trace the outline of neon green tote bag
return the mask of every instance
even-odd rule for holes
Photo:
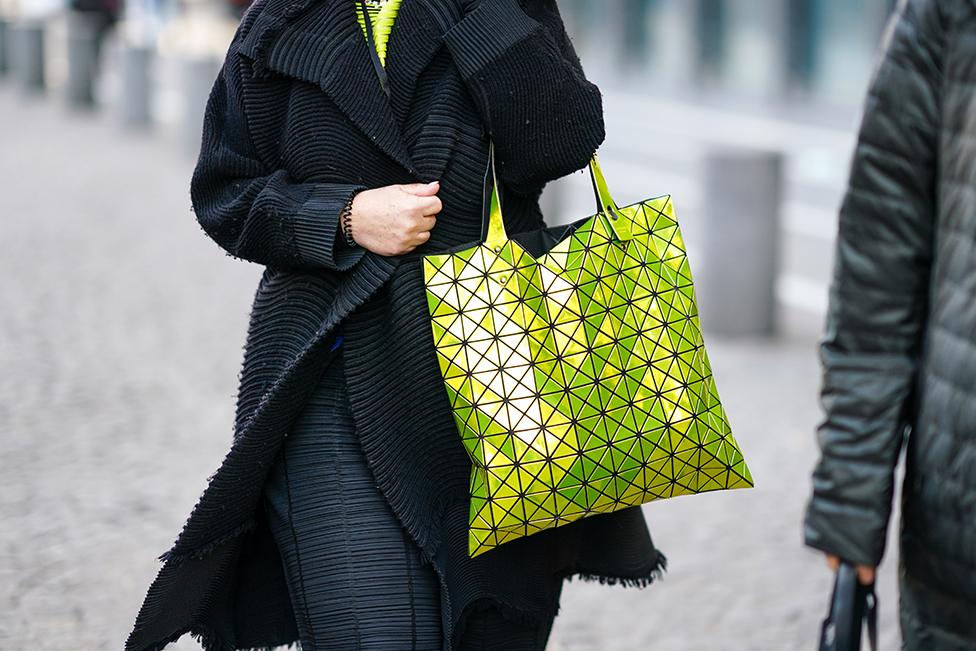
[[[504,229],[492,142],[485,188],[488,228],[484,243],[423,258],[426,293],[437,357],[460,437],[473,465],[470,480],[469,556],[478,556],[506,542],[583,518],[679,495],[753,486],[752,479],[719,399],[703,343],[690,270],[670,197],[664,196],[621,207],[613,204],[595,153],[589,165],[599,212],[567,225],[508,236]]]

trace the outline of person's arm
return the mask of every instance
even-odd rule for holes
[[[202,148],[191,180],[191,199],[196,218],[202,229],[230,255],[269,267],[287,270],[349,270],[364,254],[364,248],[335,245],[341,238],[339,214],[347,199],[365,186],[342,183],[303,181],[294,178],[285,170],[263,160],[252,143],[242,100],[243,66],[237,51],[240,33],[232,44],[210,94],[204,119]]]
[[[893,496],[894,471],[908,425],[926,319],[935,214],[935,190],[939,147],[942,28],[937,0],[908,0],[889,25],[883,57],[875,69],[861,125],[848,186],[841,208],[826,332],[819,349],[824,372],[821,398],[826,418],[817,431],[822,454],[813,474],[813,494],[804,517],[804,543],[850,562],[873,568],[882,559]]]
[[[443,25],[445,43],[461,76],[468,87],[495,146],[499,180],[516,192],[529,194],[540,189],[546,182],[583,168],[606,136],[600,88],[586,79],[554,0],[467,0],[468,12],[453,24]]]

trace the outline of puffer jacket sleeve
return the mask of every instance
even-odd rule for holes
[[[567,34],[555,0],[484,0],[472,10],[445,30],[445,43],[473,98],[494,143],[499,180],[514,191],[528,194],[540,189],[548,181],[581,169],[606,137],[601,90],[586,78],[579,60]]]
[[[821,401],[826,416],[817,433],[821,456],[813,474],[813,494],[805,514],[804,535],[806,544],[855,563],[877,565],[882,558],[893,496],[894,472],[908,426],[925,320],[933,241],[937,152],[939,145],[942,24],[938,0],[908,0],[901,3],[887,30],[883,56],[873,74],[846,193],[841,208],[826,332],[819,346],[823,373]]]
[[[364,248],[340,246],[339,213],[352,192],[366,188],[356,184],[308,181],[294,178],[288,171],[263,158],[252,143],[243,101],[246,69],[236,49],[245,31],[242,27],[236,35],[211,91],[205,113],[201,151],[191,180],[191,199],[196,218],[203,230],[230,255],[276,269],[346,271],[364,255]]]

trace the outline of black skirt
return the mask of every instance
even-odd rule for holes
[[[439,583],[433,568],[422,559],[419,549],[401,525],[376,484],[363,455],[349,409],[343,372],[342,349],[325,371],[315,391],[283,443],[264,488],[268,521],[281,557],[303,651],[324,651],[356,649],[363,651],[435,651],[449,647],[444,641],[442,620],[450,615],[443,609]],[[553,621],[534,629],[506,619],[494,608],[474,610],[468,617],[459,646],[460,650],[538,651],[545,648]]]

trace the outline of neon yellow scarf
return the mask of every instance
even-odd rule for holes
[[[391,32],[396,15],[400,7],[402,0],[383,0],[383,4],[379,6],[373,3],[367,3],[367,9],[370,15],[376,49],[381,63],[385,68],[386,48],[388,39]],[[362,13],[359,9],[359,0],[353,0],[357,6],[357,18],[365,38],[366,34],[366,27]]]

